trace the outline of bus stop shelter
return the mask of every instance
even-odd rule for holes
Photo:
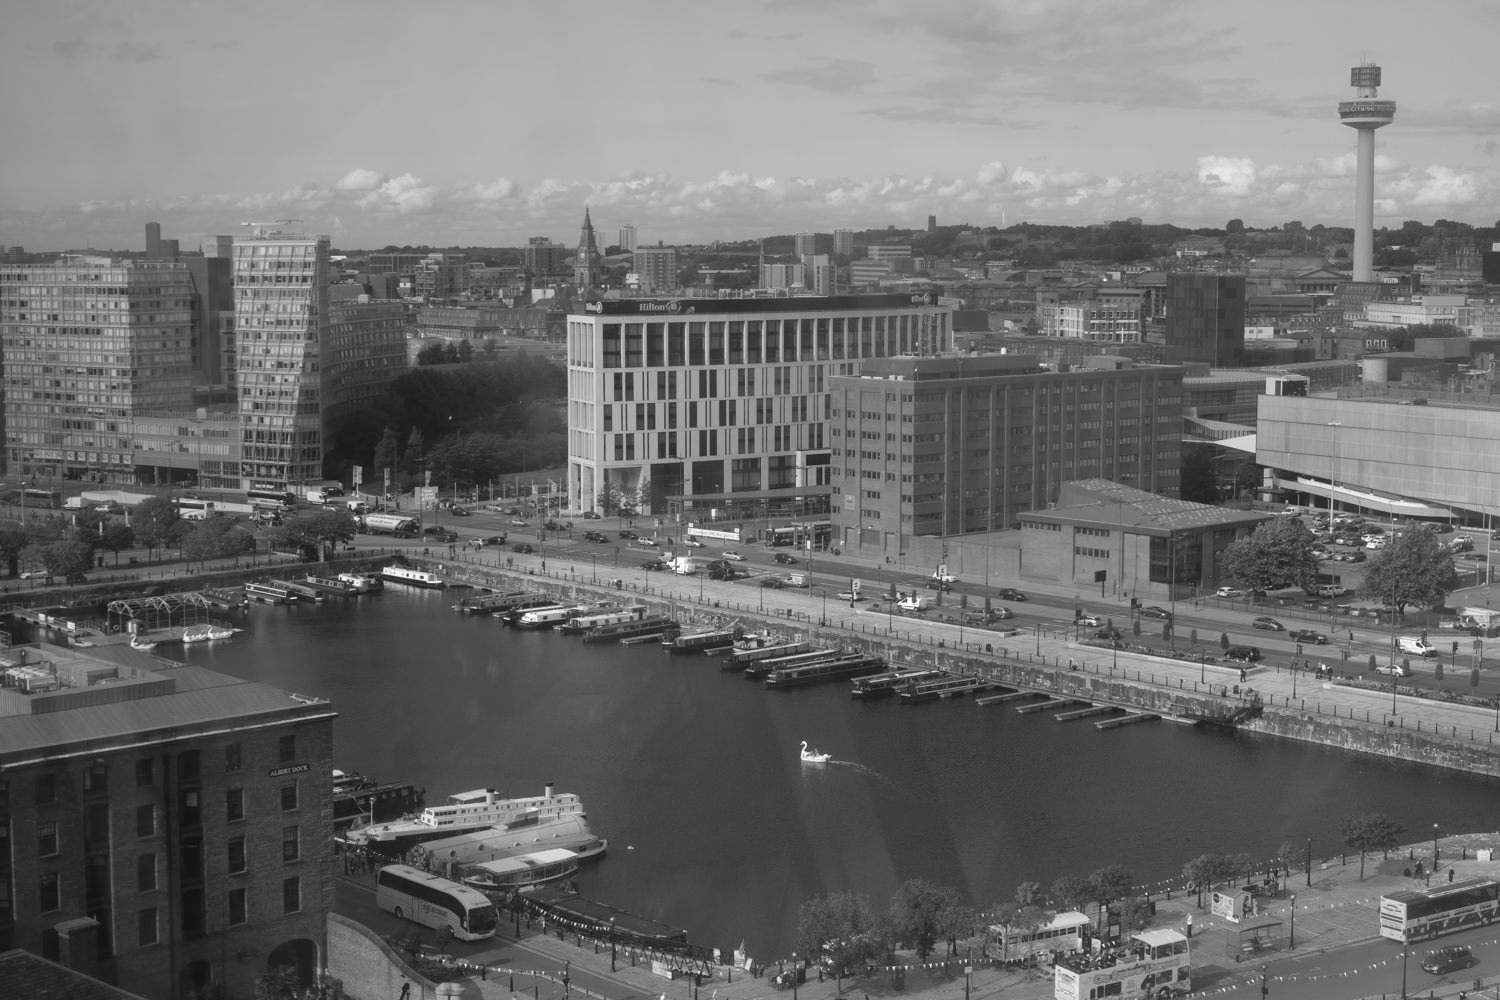
[[[1239,960],[1250,960],[1287,947],[1288,939],[1283,920],[1276,916],[1248,917],[1236,925],[1232,924],[1225,928],[1225,946],[1226,954]]]

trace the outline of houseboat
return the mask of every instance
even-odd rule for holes
[[[724,629],[714,628],[663,634],[661,645],[669,652],[675,654],[700,653],[707,651],[732,647],[737,635],[738,629]]]
[[[629,623],[643,619],[645,606],[632,606],[595,609],[583,614],[579,614],[554,627],[558,631],[571,634],[585,633],[599,626]]]
[[[862,653],[850,653],[820,662],[778,669],[767,674],[763,683],[767,689],[784,689],[838,679],[848,678],[878,673],[884,668],[884,662],[879,656]]]
[[[917,668],[903,668],[871,676],[857,677],[852,680],[851,697],[859,699],[873,699],[891,696],[910,682],[920,681],[939,676],[941,671]]]
[[[282,604],[291,603],[299,598],[288,589],[275,581],[249,581],[244,586],[245,594],[249,599],[268,604]]]
[[[577,605],[553,605],[548,607],[535,608],[524,612],[515,622],[515,627],[522,629],[539,629],[550,628],[566,621],[580,612]]]
[[[516,600],[512,606],[492,612],[492,617],[502,619],[506,624],[514,626],[526,612],[536,609],[555,607],[559,606],[555,598],[544,595],[533,595]]]
[[[654,636],[677,628],[678,624],[674,619],[660,616],[654,616],[617,624],[597,626],[581,636],[584,642],[619,641]]]
[[[414,864],[449,878],[455,878],[461,869],[468,866],[548,849],[559,848],[573,851],[580,862],[601,856],[607,850],[608,842],[595,835],[582,815],[573,815],[542,822],[524,820],[471,833],[431,840],[413,847],[409,852]]]
[[[429,588],[442,588],[446,586],[445,581],[436,574],[426,571],[413,569],[401,566],[389,565],[381,570],[382,577],[388,581]]]
[[[338,574],[339,580],[352,588],[355,593],[363,594],[378,591],[383,588],[383,581],[380,576],[362,573],[346,572]]]

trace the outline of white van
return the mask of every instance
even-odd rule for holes
[[[1437,655],[1436,647],[1419,636],[1398,636],[1397,643],[1399,651],[1405,654],[1416,655],[1426,657],[1433,657]]]

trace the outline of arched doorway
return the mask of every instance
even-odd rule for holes
[[[280,970],[289,970],[289,981],[299,987],[309,987],[315,984],[318,965],[317,958],[317,946],[313,941],[306,939],[293,939],[282,943],[272,950],[267,960],[267,971],[274,974]]]

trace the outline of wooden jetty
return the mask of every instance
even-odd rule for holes
[[[1058,713],[1054,717],[1057,722],[1065,722],[1098,715],[1108,714],[1117,710],[1114,706],[1106,705],[1092,705],[1087,707]]]
[[[1134,723],[1156,720],[1160,717],[1154,714],[1125,709],[1125,714],[1118,717],[1096,721],[1094,724],[1097,729],[1103,730],[1116,728]]]
[[[1074,699],[1062,698],[1052,698],[1043,702],[1027,705],[1017,706],[1016,710],[1018,714],[1030,714],[1049,710],[1074,703]]]
[[[1036,692],[1023,690],[1004,692],[976,697],[975,704],[981,707],[993,704],[999,704],[1024,698],[1045,697]]]
[[[289,592],[296,595],[301,599],[317,602],[325,601],[328,595],[322,590],[303,583],[282,580],[277,582]]]

